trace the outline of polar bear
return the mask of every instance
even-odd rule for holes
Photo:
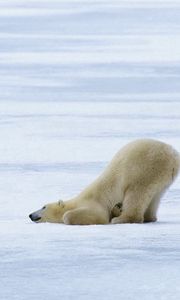
[[[178,152],[169,145],[159,141],[148,139],[143,139],[134,141],[126,145],[117,153],[101,175],[91,184],[87,187],[77,196],[65,202],[61,200],[57,202],[51,203],[46,205],[41,209],[29,215],[32,221],[38,222],[43,222],[62,223],[74,225],[107,224],[111,222],[112,224],[154,222],[157,220],[157,210],[159,205],[160,199],[166,190],[173,182],[177,175],[180,168],[180,157]]]

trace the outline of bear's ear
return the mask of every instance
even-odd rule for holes
[[[64,206],[64,201],[63,200],[59,200],[58,202],[59,206],[63,208]]]

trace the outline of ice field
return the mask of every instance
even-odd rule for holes
[[[0,7],[0,254],[0,300],[67,300],[71,299],[86,300],[155,300],[180,300],[180,176],[163,198],[160,206],[158,223],[137,225],[71,226],[52,224],[33,224],[28,217],[29,213],[38,209],[47,203],[62,199],[66,200],[76,195],[99,175],[115,153],[124,145],[132,140],[145,137],[158,139],[171,144],[180,152],[180,1],[159,1],[78,0],[0,0]]]

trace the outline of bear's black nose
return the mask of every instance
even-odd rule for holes
[[[40,216],[35,213],[33,213],[29,215],[29,217],[32,221],[36,222],[40,220],[42,218]]]

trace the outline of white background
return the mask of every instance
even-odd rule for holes
[[[125,144],[134,139],[146,137],[158,139],[171,144],[180,152],[180,1],[109,1],[103,0],[95,1],[69,0],[23,1],[0,0],[0,7],[0,300],[94,299],[151,300],[176,300],[180,298],[180,288],[179,284],[180,268],[180,179],[177,180],[162,200],[157,223],[140,225],[70,226],[51,224],[33,224],[28,218],[29,213],[38,209],[46,203],[60,199],[68,199],[77,194],[89,183],[98,176],[115,153]]]

